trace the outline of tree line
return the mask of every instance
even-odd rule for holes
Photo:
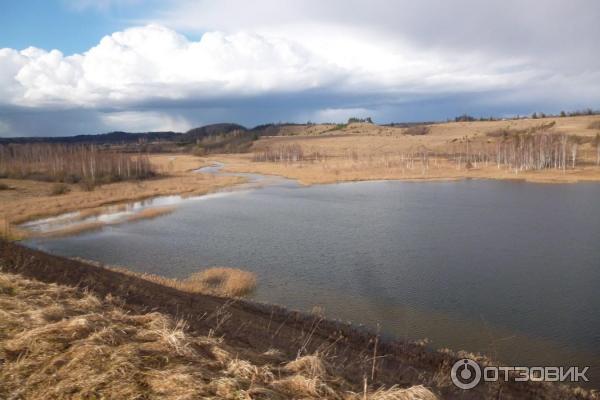
[[[400,167],[410,169],[417,167],[428,170],[432,161],[435,166],[440,159],[454,164],[459,169],[495,165],[499,168],[506,168],[516,171],[555,169],[560,170],[573,169],[585,162],[593,162],[600,167],[600,133],[594,139],[547,132],[518,132],[503,131],[502,134],[493,131],[490,136],[497,139],[472,138],[467,136],[448,144],[446,149],[435,151],[423,146],[405,151],[387,152],[379,154],[362,154],[355,151],[348,151],[343,155],[331,155],[313,150],[308,152],[298,143],[267,147],[253,153],[253,161],[286,163],[303,162],[318,162],[334,158],[347,160],[386,167]],[[582,154],[582,148],[585,143],[590,143],[594,153],[592,157],[589,153],[584,158]]]
[[[73,183],[83,182],[90,184],[96,184],[127,180],[145,179],[154,176],[156,173],[146,154],[128,154],[102,149],[96,145],[38,144],[9,144],[0,146],[0,177],[18,179],[29,179],[58,182]]]

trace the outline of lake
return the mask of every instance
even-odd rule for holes
[[[427,338],[431,347],[481,352],[510,365],[590,365],[596,378],[600,360],[600,184],[551,185],[504,181],[409,182],[387,181],[348,183],[304,187],[287,180],[276,180],[261,188],[253,187],[180,201],[174,213],[154,219],[108,226],[101,230],[67,237],[28,240],[28,245],[57,254],[81,257],[171,277],[184,277],[206,266],[232,266],[256,272],[259,286],[251,299],[307,311],[319,305],[328,317],[379,328],[387,336],[413,340]]]

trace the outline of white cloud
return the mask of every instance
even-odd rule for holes
[[[600,30],[596,17],[600,11],[600,4],[595,0],[547,0],[542,8],[538,0],[455,0],[450,2],[437,0],[368,0],[302,0],[255,0],[251,2],[243,0],[174,0],[162,9],[158,6],[148,19],[158,21],[169,26],[194,32],[216,29],[229,31],[242,29],[260,33],[273,32],[300,40],[304,34],[319,34],[322,27],[343,27],[341,34],[349,28],[363,30],[369,37],[388,43],[403,41],[420,48],[437,52],[474,51],[499,58],[514,57],[532,57],[542,63],[580,70],[584,70],[592,64],[596,67],[600,66],[600,55],[594,50]],[[326,42],[327,35],[321,35]],[[294,33],[290,28],[297,27]],[[352,41],[354,36],[346,39]]]
[[[18,51],[11,49],[0,49],[0,81],[3,103],[25,106],[114,106],[136,104],[155,99],[211,99],[232,96],[236,97],[276,92],[295,91],[324,87],[341,77],[344,73],[291,41],[242,32],[227,34],[218,31],[205,33],[199,41],[190,41],[174,31],[157,24],[129,29],[104,37],[99,44],[84,53],[66,57],[58,50],[47,51],[35,48]]]
[[[222,98],[236,98],[277,93],[295,93],[313,89],[326,90],[331,93],[410,93],[461,92],[513,87],[531,78],[536,73],[514,60],[522,68],[504,71],[506,63],[494,63],[477,55],[463,54],[460,58],[419,50],[403,43],[376,43],[364,32],[331,28],[309,29],[303,33],[303,44],[268,33],[258,34],[243,32],[228,34],[218,31],[207,32],[197,41],[192,41],[172,30],[157,24],[132,28],[104,37],[99,44],[82,54],[65,56],[58,50],[47,51],[35,48],[18,51],[11,49],[0,49],[0,102],[29,107],[125,107],[159,99],[178,100],[212,100]],[[290,27],[288,32],[293,36],[296,28]]]
[[[0,109],[15,109],[67,111],[85,109],[86,117],[99,125],[131,130],[164,129],[185,130],[190,123],[220,119],[260,122],[283,119],[343,120],[350,116],[368,116],[397,119],[398,113],[421,112],[424,117],[443,102],[449,112],[477,112],[477,107],[506,111],[547,105],[569,109],[597,105],[600,100],[600,54],[596,50],[600,26],[594,18],[600,10],[600,3],[590,0],[574,0],[568,7],[557,0],[551,0],[543,7],[533,0],[478,1],[460,0],[451,3],[434,0],[413,1],[307,0],[300,2],[289,0],[175,0],[156,4],[151,15],[142,16],[138,26],[105,36],[98,44],[82,54],[65,56],[59,50],[25,49],[0,49]],[[143,0],[64,0],[76,9],[111,9]],[[23,126],[25,117],[13,116],[11,127]],[[74,117],[71,130],[79,129],[85,123]],[[193,39],[177,32],[197,33]],[[421,104],[428,104],[429,111],[420,111]],[[448,117],[442,109],[434,115]]]

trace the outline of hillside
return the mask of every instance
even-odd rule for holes
[[[314,125],[281,127],[281,132],[287,133],[276,136],[261,136],[244,155],[221,157],[220,161],[226,162],[230,171],[280,175],[298,180],[306,184],[348,181],[392,179],[415,180],[448,180],[469,178],[482,179],[518,179],[540,182],[576,182],[600,180],[600,115],[507,120],[438,123],[428,125],[394,126],[359,123],[336,125]],[[526,160],[535,159],[540,152],[545,158],[538,163],[541,167],[525,164]]]
[[[235,131],[246,131],[246,128],[238,124],[226,123],[218,123],[195,128],[184,133],[171,131],[163,132],[149,132],[135,133],[119,131],[97,134],[65,136],[26,137],[4,138],[0,138],[0,144],[21,143],[21,144],[32,143],[82,144],[123,144],[140,142],[167,141],[182,143],[192,143],[207,136],[225,134]]]

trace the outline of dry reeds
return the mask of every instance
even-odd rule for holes
[[[242,296],[254,290],[256,286],[256,277],[253,273],[235,268],[223,267],[213,267],[193,274],[182,282],[187,291],[222,294],[229,296]]]
[[[20,240],[23,236],[23,232],[17,228],[16,228],[5,218],[0,217],[0,239],[11,240]]]
[[[127,220],[131,222],[133,221],[137,221],[145,219],[150,219],[165,215],[171,213],[175,210],[175,207],[157,207],[153,208],[148,208],[140,211],[128,217]]]
[[[184,279],[168,278],[160,275],[141,273],[118,267],[111,268],[123,273],[136,276],[149,281],[190,293],[200,293],[231,297],[238,297],[246,295],[252,292],[256,287],[256,277],[254,273],[235,268],[223,267],[214,267],[199,271]]]
[[[53,230],[43,233],[38,233],[37,236],[58,237],[68,236],[80,234],[80,233],[96,231],[101,229],[106,225],[101,222],[87,222],[83,223],[66,226],[58,229]]]

